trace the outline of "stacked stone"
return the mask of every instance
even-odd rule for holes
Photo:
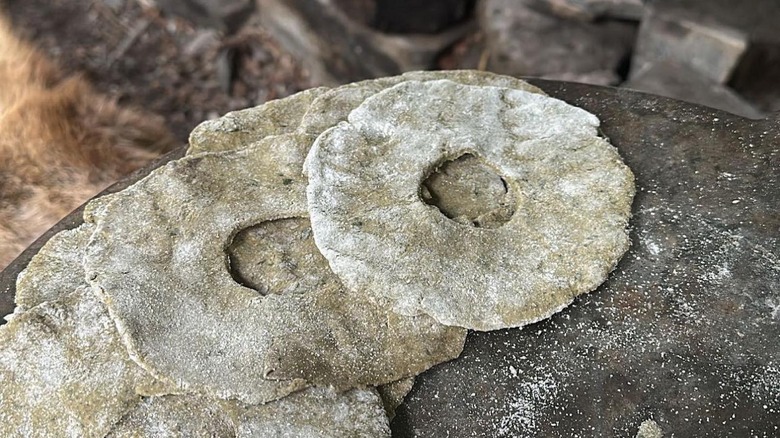
[[[17,280],[16,310],[0,330],[0,428],[5,434],[88,436],[390,436],[389,419],[419,373],[460,355],[467,331],[519,327],[548,317],[603,282],[628,247],[627,225],[634,191],[633,176],[612,146],[597,134],[597,117],[547,96],[535,87],[515,79],[482,72],[413,73],[326,89],[315,89],[201,124],[193,131],[187,156],[166,165],[124,191],[93,200],[85,210],[83,226],[52,237]],[[479,192],[501,195],[488,203]]]

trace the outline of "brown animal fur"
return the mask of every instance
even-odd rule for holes
[[[175,145],[174,139],[157,117],[118,107],[112,100],[94,91],[81,76],[65,77],[56,66],[31,46],[15,37],[8,22],[0,16],[0,271],[41,234],[78,206],[124,175],[146,164]]]

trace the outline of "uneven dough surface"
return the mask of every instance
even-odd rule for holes
[[[415,381],[415,377],[411,377],[400,380],[378,387],[377,389],[382,399],[386,413],[391,422],[395,416],[396,410],[403,402],[405,398],[413,388]]]
[[[25,270],[21,272],[17,278],[15,301],[18,307],[22,309],[28,309],[47,301],[60,299],[63,293],[70,293],[78,287],[86,284],[81,259],[84,253],[73,248],[84,248],[92,232],[91,226],[84,224],[77,228],[60,232],[53,236],[39,251],[31,260]]]
[[[167,438],[237,438],[236,428],[232,420],[221,408],[219,402],[206,397],[195,395],[166,395],[145,398],[123,417],[112,429],[106,438],[139,438],[144,437]]]
[[[250,146],[253,142],[258,141],[268,136],[286,134],[295,131],[309,106],[314,99],[329,90],[325,87],[306,90],[285,98],[271,101],[257,107],[231,112],[217,119],[203,122],[194,129],[190,135],[187,155],[193,155],[204,152],[216,152],[239,149]]]
[[[421,198],[426,204],[435,206],[447,217],[459,223],[479,227],[496,228],[507,222],[514,213],[515,201],[515,194],[506,183],[489,164],[469,153],[454,160],[445,162],[422,182],[420,193]]]
[[[328,388],[310,388],[269,404],[249,406],[232,400],[221,400],[199,395],[175,395],[145,398],[114,427],[108,438],[155,437],[208,438],[307,437],[377,437],[390,437],[388,420],[382,408],[381,401],[375,390],[354,390],[339,394]]]
[[[634,191],[633,176],[612,146],[596,134],[597,118],[587,112],[546,96],[506,88],[466,86],[443,80],[427,82],[408,81],[371,96],[349,115],[348,121],[320,135],[307,159],[309,207],[315,242],[348,289],[369,290],[378,299],[392,299],[395,311],[405,315],[428,314],[443,324],[482,330],[521,326],[545,318],[569,304],[575,296],[592,290],[602,283],[629,245],[626,228]],[[496,229],[477,228],[457,223],[420,199],[420,185],[433,169],[465,154],[474,154],[494,166],[516,195],[513,218]]]
[[[237,437],[284,437],[307,438],[340,438],[344,437],[367,438],[387,438],[391,436],[388,420],[378,393],[372,389],[356,389],[339,394],[329,388],[311,388],[266,405],[247,407],[237,403],[226,402],[222,404],[223,408],[233,418],[237,428]]]
[[[141,399],[140,394],[153,394],[167,391],[131,360],[104,306],[90,291],[83,288],[67,294],[62,294],[62,298],[33,307],[0,328],[0,435],[5,436],[40,436],[103,437],[117,421]]]
[[[298,167],[311,141],[305,134],[269,137],[250,148],[237,151],[188,157],[169,164],[123,192],[108,205],[106,217],[98,223],[85,258],[88,277],[108,305],[134,358],[149,370],[177,382],[184,391],[200,391],[253,404],[276,400],[310,383],[334,386],[341,390],[357,386],[382,384],[420,373],[434,364],[459,356],[465,337],[465,330],[441,326],[428,316],[402,317],[362,296],[360,291],[344,290],[303,230],[267,229],[262,242],[292,246],[281,257],[291,256],[297,264],[310,263],[320,267],[304,274],[289,268],[289,262],[260,267],[267,277],[255,290],[241,285],[231,275],[228,249],[235,236],[247,228],[287,220],[294,226],[307,227],[305,204],[305,182]]]
[[[299,131],[311,134],[318,135],[342,121],[346,120],[350,112],[369,97],[385,89],[406,81],[430,81],[446,79],[467,85],[504,87],[522,90],[533,93],[544,95],[542,90],[524,81],[512,77],[477,71],[464,70],[462,71],[425,71],[409,72],[399,76],[374,79],[344,85],[324,92],[312,101],[300,123]]]
[[[188,157],[170,163],[122,192],[94,200],[84,209],[85,224],[52,237],[17,280],[17,311],[0,332],[0,435],[60,436],[163,437],[390,437],[388,421],[414,384],[414,376],[461,353],[468,327],[481,330],[517,326],[545,318],[602,281],[628,245],[625,229],[634,181],[612,146],[596,136],[597,119],[590,114],[547,97],[541,90],[515,78],[471,71],[409,73],[327,89],[318,88],[202,123],[191,133]]]
[[[15,300],[17,307],[14,313],[6,318],[11,319],[25,310],[48,301],[55,301],[69,294],[77,288],[87,286],[83,264],[84,250],[94,230],[94,223],[102,218],[105,213],[105,209],[114,197],[110,194],[92,200],[85,206],[84,213],[85,223],[74,229],[62,231],[53,236],[49,240],[30,261],[27,266],[17,277]]]

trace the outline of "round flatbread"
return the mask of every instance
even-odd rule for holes
[[[521,326],[547,317],[569,304],[576,295],[592,290],[601,284],[630,244],[626,229],[634,192],[633,175],[622,162],[615,148],[597,135],[598,119],[585,111],[546,96],[507,88],[467,86],[444,80],[427,82],[407,81],[371,96],[349,115],[349,119],[319,136],[307,159],[309,209],[315,241],[332,268],[348,288],[370,291],[376,299],[391,299],[395,310],[404,315],[428,314],[444,324],[482,330]],[[494,168],[513,194],[512,217],[497,228],[474,227],[453,221],[421,198],[421,185],[439,166],[470,153]]]
[[[304,134],[269,137],[246,149],[222,153],[201,154],[172,162],[121,193],[107,207],[105,218],[97,223],[84,260],[88,279],[107,304],[134,359],[150,371],[178,383],[182,390],[202,392],[253,404],[279,399],[306,384],[329,385],[341,390],[359,386],[383,384],[420,373],[434,364],[459,356],[465,339],[465,330],[442,326],[427,316],[401,317],[364,296],[364,292],[344,290],[313,243],[306,218],[305,183],[299,167],[313,140]],[[229,254],[232,243],[248,228],[258,229],[265,242],[282,242],[272,253],[282,259],[259,267],[267,279],[253,290],[234,277]]]

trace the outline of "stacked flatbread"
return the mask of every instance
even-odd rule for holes
[[[159,169],[126,190],[90,202],[81,227],[54,236],[17,279],[17,309],[0,331],[0,427],[3,435],[52,436],[390,436],[388,418],[412,386],[414,376],[461,353],[467,329],[486,330],[522,326],[550,316],[602,282],[628,247],[627,226],[634,189],[632,174],[609,143],[597,135],[598,120],[593,115],[549,97],[527,83],[508,77],[466,71],[410,74],[352,84],[333,89],[315,89],[201,124],[191,135],[188,155]]]

